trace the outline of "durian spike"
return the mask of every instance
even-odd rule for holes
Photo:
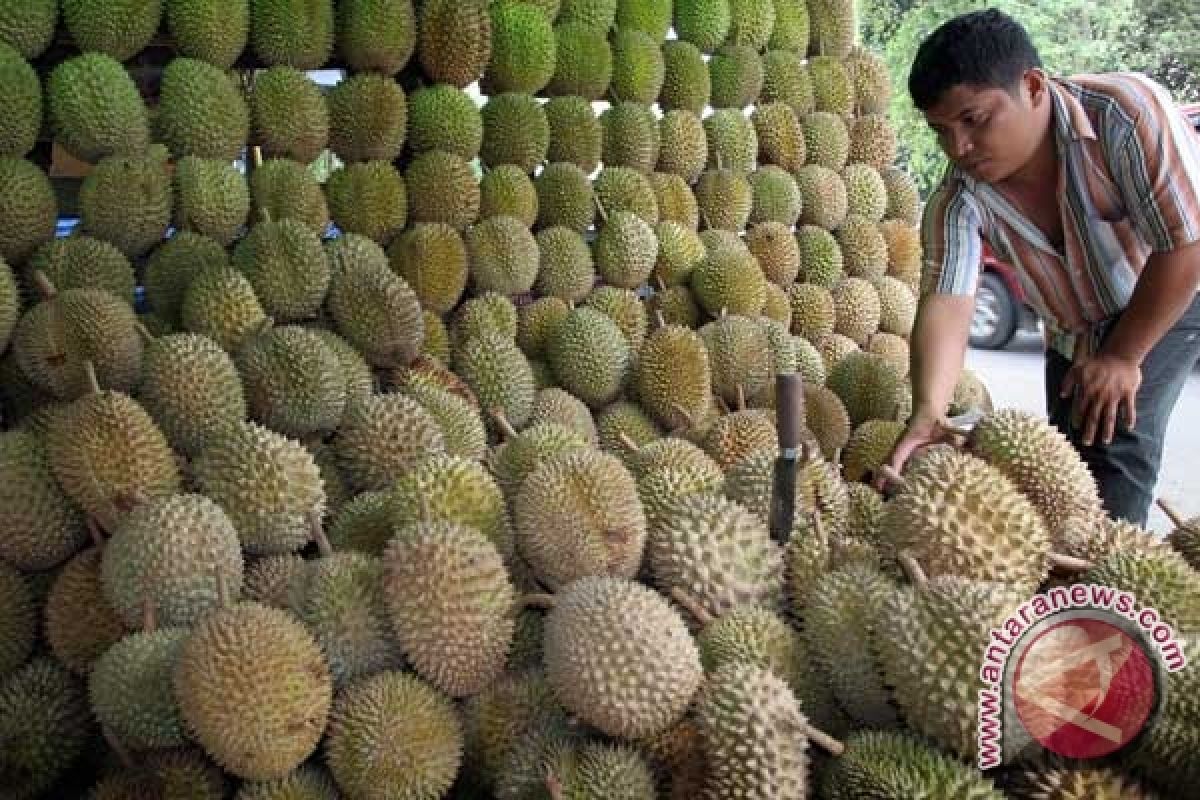
[[[669,593],[670,598],[689,613],[702,627],[708,626],[714,619],[713,615],[693,596],[683,588],[678,586],[672,588]]]
[[[88,530],[93,543],[98,549],[103,549],[105,543],[105,539],[95,518],[88,514],[85,519]]]
[[[261,146],[255,145],[253,148],[253,163],[255,168],[260,168],[263,164],[263,155]]]
[[[633,453],[639,452],[641,448],[625,431],[620,431],[617,436],[619,442],[630,451]]]
[[[654,275],[654,285],[657,291],[662,292],[667,292],[668,287],[663,279],[660,275]]]
[[[154,600],[149,594],[143,600],[143,612],[142,629],[146,632],[152,632],[157,629],[156,610]]]
[[[552,609],[557,604],[554,595],[547,593],[530,593],[522,596],[520,602],[521,607],[526,608]]]
[[[806,721],[803,725],[803,730],[807,738],[811,741],[833,756],[839,756],[844,753],[845,747],[843,743],[829,734],[823,731]]]
[[[1177,529],[1184,529],[1192,531],[1196,531],[1196,526],[1188,521],[1167,499],[1161,497],[1156,500],[1156,503],[1163,512]]]
[[[746,399],[744,385],[739,383],[736,388],[736,394],[737,410],[742,411],[746,410]]]
[[[333,555],[333,549],[325,533],[323,524],[320,512],[314,510],[309,512],[308,518],[311,536],[313,541],[317,544],[318,552],[321,558],[326,558]]]
[[[83,367],[89,394],[99,394],[102,390],[100,386],[93,362],[89,360],[84,362]]]
[[[879,466],[876,470],[879,476],[883,478],[887,484],[899,489],[903,489],[907,483],[906,479],[896,470],[890,464],[884,464]]]
[[[156,337],[149,331],[141,321],[136,321],[134,325],[136,331],[146,343],[150,343],[154,341]]]
[[[490,415],[500,430],[505,440],[510,440],[518,435],[516,431],[508,420],[502,408],[497,408],[490,411]]]
[[[564,797],[562,784],[552,771],[548,771],[545,778],[544,783],[551,800],[563,800]]]
[[[661,309],[656,309],[654,313],[655,322],[658,328],[665,328],[667,324],[665,317]]]
[[[134,769],[136,766],[127,748],[120,741],[107,725],[102,725],[102,734],[105,740],[125,769],[130,770]]]
[[[908,576],[912,584],[922,591],[928,587],[929,580],[924,570],[914,556],[910,553],[906,551],[899,554],[897,559],[903,569]]]
[[[1060,553],[1049,553],[1048,560],[1051,568],[1063,572],[1085,572],[1093,568],[1094,564],[1090,561]]]
[[[43,300],[51,300],[57,295],[58,291],[43,270],[36,270],[33,275],[34,284]]]
[[[598,195],[594,195],[595,204],[602,222],[607,223],[608,219],[608,214],[604,207],[602,199]]]

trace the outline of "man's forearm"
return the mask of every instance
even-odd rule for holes
[[[1133,292],[1131,300],[1100,351],[1139,365],[1149,352],[1179,319],[1192,302],[1200,282],[1200,244],[1195,244],[1167,253],[1156,253],[1149,258]]]
[[[911,343],[911,376],[913,387],[914,415],[936,420],[944,415],[953,395],[963,364],[971,319],[974,312],[974,298],[969,296],[929,295],[922,299],[914,326]]]

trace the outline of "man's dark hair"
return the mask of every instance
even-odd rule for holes
[[[918,50],[909,77],[909,91],[916,107],[923,111],[937,104],[945,92],[960,84],[983,88],[998,88],[1013,91],[1027,69],[1042,66],[1041,59],[1026,30],[1012,18],[997,10],[989,9],[960,15],[944,23],[923,41]]]

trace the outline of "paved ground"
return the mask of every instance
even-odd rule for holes
[[[1200,451],[1200,372],[1196,372],[1189,379],[1170,422],[1157,492],[1188,516],[1200,515],[1200,462],[1196,459]],[[1041,340],[1035,335],[1023,334],[1005,351],[968,350],[967,365],[979,373],[987,385],[997,407],[1015,407],[1044,414],[1043,362]],[[1150,516],[1150,529],[1162,532],[1170,531],[1169,522],[1156,506]]]

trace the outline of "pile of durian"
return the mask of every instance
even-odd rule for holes
[[[918,199],[886,115],[891,80],[879,58],[857,46],[854,7],[845,0],[32,0],[0,4],[0,494],[0,797],[178,800],[808,798],[1185,798],[1200,782],[1200,523],[1181,520],[1169,543],[1103,516],[1093,480],[1063,438],[1034,416],[992,408],[984,385],[964,371],[951,411],[984,410],[976,429],[915,459],[884,496],[871,487],[911,408],[907,351],[919,282]],[[1075,580],[1119,586],[1160,611],[1184,641],[1194,665],[1169,677],[1160,723],[1134,747],[1102,764],[1043,759],[986,775],[975,769],[976,691],[987,632],[1040,587]],[[796,480],[796,525],[786,546],[768,535],[777,375],[803,375],[806,437]],[[76,201],[48,171],[49,142],[88,166]],[[77,202],[81,226],[56,239],[58,213]],[[327,91],[305,73],[326,65],[348,73]],[[161,71],[145,57],[170,52]]]

